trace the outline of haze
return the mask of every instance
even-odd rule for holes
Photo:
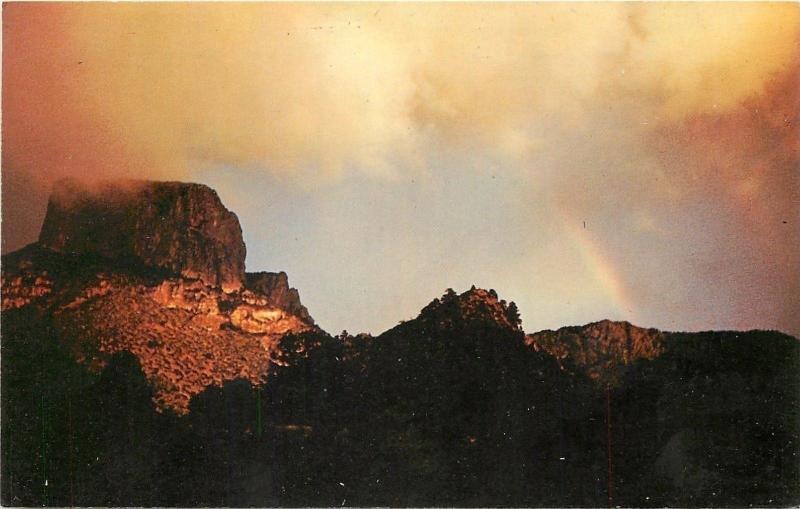
[[[285,270],[318,324],[332,332],[380,332],[409,317],[448,287],[461,291],[476,283],[518,303],[526,330],[532,331],[611,318],[669,330],[774,328],[800,336],[800,6],[791,3],[357,4],[8,3],[3,5],[3,62],[2,247],[7,253],[37,239],[51,183],[65,175],[91,179],[123,177],[195,181],[211,185],[241,220],[248,249],[247,270]]]

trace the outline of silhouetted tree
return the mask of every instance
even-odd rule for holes
[[[521,319],[517,305],[513,301],[508,304],[507,311],[507,318],[510,323],[516,328],[521,328]]]

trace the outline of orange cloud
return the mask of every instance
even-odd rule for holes
[[[38,171],[68,173],[179,175],[197,167],[224,165],[261,168],[278,173],[302,168],[327,177],[349,167],[376,174],[391,174],[419,163],[417,153],[433,141],[460,144],[478,141],[491,151],[518,156],[538,147],[536,132],[553,119],[580,124],[585,105],[632,96],[654,100],[642,106],[652,116],[676,118],[699,111],[723,110],[758,92],[770,74],[780,70],[795,49],[800,10],[794,5],[766,5],[482,4],[139,4],[9,4],[5,5],[4,116],[9,163]]]

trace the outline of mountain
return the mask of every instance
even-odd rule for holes
[[[244,284],[246,251],[237,217],[223,206],[215,191],[203,185],[174,182],[119,181],[101,181],[90,185],[69,178],[55,183],[39,238],[39,244],[56,252],[68,254],[93,254],[119,261],[138,262],[149,267],[159,268],[230,291],[241,288]]]
[[[625,322],[616,322],[604,320],[579,327],[565,327],[555,331],[545,330],[526,336],[526,343],[537,351],[544,351],[556,358],[564,369],[572,370],[581,369],[592,379],[602,384],[616,384],[627,366],[641,359],[653,360],[663,353],[665,334],[655,329],[644,329]]]
[[[275,344],[284,334],[314,329],[314,323],[284,273],[244,274],[245,250],[237,217],[223,206],[213,189],[195,184],[129,181],[105,182],[82,188],[76,181],[60,181],[51,197],[39,241],[2,259],[2,310],[6,311],[30,306],[53,323],[61,342],[67,346],[76,360],[94,369],[101,369],[114,353],[126,351],[136,356],[148,381],[154,386],[156,407],[186,413],[191,397],[209,386],[240,378],[259,385],[266,376]]]
[[[50,203],[40,241],[2,258],[2,502],[7,505],[160,506],[626,506],[649,507],[788,506],[800,503],[800,344],[797,339],[774,331],[667,332],[609,320],[525,334],[516,307],[491,289],[447,290],[412,318],[376,336],[365,334],[332,336],[317,327],[283,272],[245,273],[240,224],[210,188],[193,184],[112,181],[83,188],[70,180],[60,184]]]

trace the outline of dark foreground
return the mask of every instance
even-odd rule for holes
[[[117,353],[105,369],[94,374],[66,351],[48,317],[30,306],[2,313],[2,501],[4,505],[178,506],[607,506],[787,506],[800,503],[800,444],[798,414],[800,350],[797,339],[775,332],[665,334],[659,355],[607,367],[614,375],[592,379],[583,359],[560,359],[529,346],[513,312],[504,321],[479,307],[466,314],[452,294],[424,309],[420,316],[377,337],[330,336],[318,331],[282,339],[283,366],[275,366],[259,389],[242,380],[211,388],[193,398],[186,417],[153,410],[152,390],[133,355]]]

